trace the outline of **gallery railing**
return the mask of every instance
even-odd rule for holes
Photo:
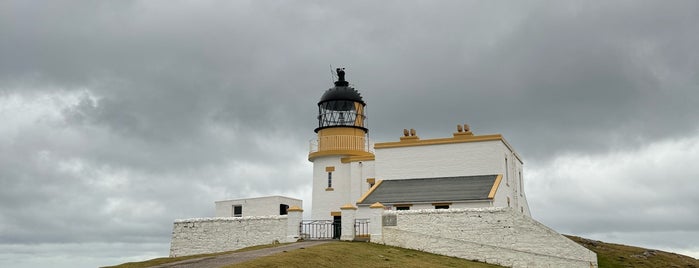
[[[325,136],[310,140],[309,145],[309,149],[310,153],[322,151],[347,150],[360,151],[373,153],[373,147],[369,139],[365,137],[361,136],[343,135],[333,135],[331,136]]]

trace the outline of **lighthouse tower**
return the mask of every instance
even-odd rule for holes
[[[311,148],[308,158],[313,164],[313,190],[312,219],[318,220],[329,219],[338,220],[340,215],[340,207],[346,204],[355,204],[362,194],[368,190],[373,183],[374,163],[374,155],[367,136],[368,131],[366,121],[365,103],[357,90],[351,87],[345,79],[344,68],[337,68],[338,80],[334,82],[334,86],[325,92],[318,103],[318,126],[315,130],[318,138],[311,141]]]

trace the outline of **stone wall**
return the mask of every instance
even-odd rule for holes
[[[383,226],[381,239],[372,239],[372,242],[413,249],[444,255],[496,264],[511,267],[597,267],[597,258],[595,254],[540,223],[509,208],[478,208],[474,209],[426,210],[404,211],[385,211],[383,217],[395,217],[396,226]]]
[[[170,251],[170,257],[228,251],[256,245],[269,244],[277,242],[287,242],[288,238],[287,234],[288,230],[288,216],[279,216],[243,217],[234,218],[232,217],[220,218],[206,218],[175,220]],[[298,222],[294,225],[298,226]]]

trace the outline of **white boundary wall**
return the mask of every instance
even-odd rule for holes
[[[372,242],[413,249],[444,255],[496,264],[509,267],[597,267],[597,255],[540,223],[509,208],[474,208],[468,209],[393,211],[384,211],[384,217],[396,216],[396,226],[383,226],[380,239],[372,239]]]
[[[174,223],[170,252],[171,257],[218,252],[229,251],[251,246],[281,242],[292,242],[287,235],[288,229],[288,216],[282,216],[240,217],[201,218],[177,220]],[[296,241],[292,235],[291,240]],[[298,227],[298,222],[293,225]]]

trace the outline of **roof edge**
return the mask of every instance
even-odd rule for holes
[[[490,199],[494,199],[496,193],[502,180],[503,175],[502,174],[498,174],[492,187],[488,195],[489,200]]]
[[[383,181],[384,180],[380,180],[376,182],[368,191],[364,193],[356,203],[358,204],[363,202],[369,195],[375,191],[375,189],[379,187]]]

